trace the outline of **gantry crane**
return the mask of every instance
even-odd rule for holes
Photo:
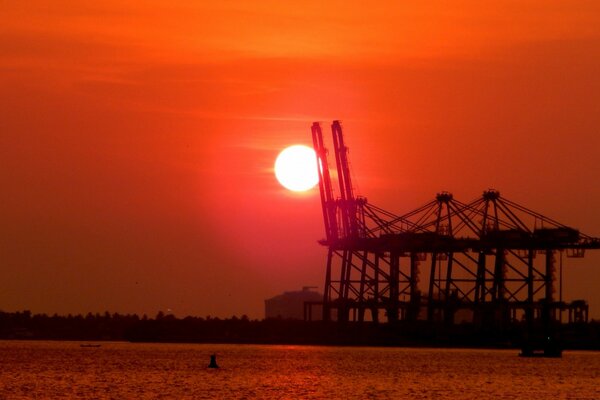
[[[560,318],[563,311],[568,311],[570,320],[587,320],[587,304],[580,300],[568,304],[555,294],[556,282],[561,286],[562,273],[556,276],[557,262],[562,269],[562,257],[583,257],[586,249],[600,249],[600,239],[591,237],[500,196],[497,190],[486,190],[481,197],[467,203],[460,202],[447,192],[438,193],[432,201],[408,213],[398,215],[369,203],[366,198],[354,195],[347,152],[340,121],[334,121],[331,126],[336,171],[331,171],[320,123],[312,124],[312,139],[318,162],[319,186],[326,237],[319,242],[327,248],[327,256],[323,305],[323,320],[379,322],[384,317],[390,322],[421,319],[455,322],[456,313],[463,311],[474,323],[504,325],[521,318],[532,324],[535,320],[550,323]],[[419,285],[423,268],[429,271],[427,291],[424,295]],[[335,172],[338,181],[337,192],[331,179]]]

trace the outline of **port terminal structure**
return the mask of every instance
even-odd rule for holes
[[[327,255],[323,302],[305,302],[305,319],[310,319],[312,306],[322,306],[322,319],[326,321],[382,323],[386,322],[426,320],[456,324],[459,316],[474,324],[499,328],[517,321],[547,326],[559,322],[588,322],[588,304],[583,299],[565,303],[562,298],[562,271],[563,257],[584,257],[586,250],[600,249],[600,239],[589,236],[505,198],[496,190],[486,190],[481,197],[466,203],[459,201],[449,192],[438,193],[432,201],[401,216],[371,204],[365,197],[355,196],[351,179],[348,156],[340,122],[335,120],[331,126],[335,172],[330,166],[320,122],[312,125],[312,137],[318,164],[320,198],[326,237],[318,242],[327,248]],[[428,282],[420,282],[420,275],[428,276]],[[332,178],[337,175],[335,192]]]

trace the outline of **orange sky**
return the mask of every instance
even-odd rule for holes
[[[177,314],[263,317],[263,300],[285,290],[323,284],[325,253],[315,242],[324,236],[317,192],[295,196],[278,186],[271,169],[277,153],[287,144],[310,143],[310,123],[342,119],[358,191],[376,204],[401,214],[430,200],[438,190],[451,190],[459,200],[469,201],[491,186],[507,197],[594,236],[600,236],[600,161],[600,2],[507,1],[490,3],[481,1],[374,3],[366,9],[363,2],[213,2],[106,1],[101,4],[60,1],[4,2],[0,14],[0,183],[3,192],[0,210],[0,309],[59,313],[97,311],[149,313],[171,309]],[[592,316],[600,317],[600,255],[591,253],[584,261],[571,264],[565,278],[565,298],[589,298]]]

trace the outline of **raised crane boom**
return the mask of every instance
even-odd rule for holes
[[[339,231],[336,218],[337,208],[334,197],[327,158],[327,150],[324,145],[323,137],[321,127],[318,122],[314,122],[311,128],[314,148],[317,158],[317,168],[319,179],[319,188],[325,227],[327,243],[337,240],[339,235]]]

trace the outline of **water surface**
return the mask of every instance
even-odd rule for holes
[[[62,398],[67,399],[286,399],[534,399],[600,399],[600,352],[565,352],[562,359],[526,359],[517,357],[517,350],[477,350],[299,346],[103,343],[100,348],[81,347],[79,342],[0,341],[0,399]],[[220,370],[206,369],[211,353],[217,353]]]

